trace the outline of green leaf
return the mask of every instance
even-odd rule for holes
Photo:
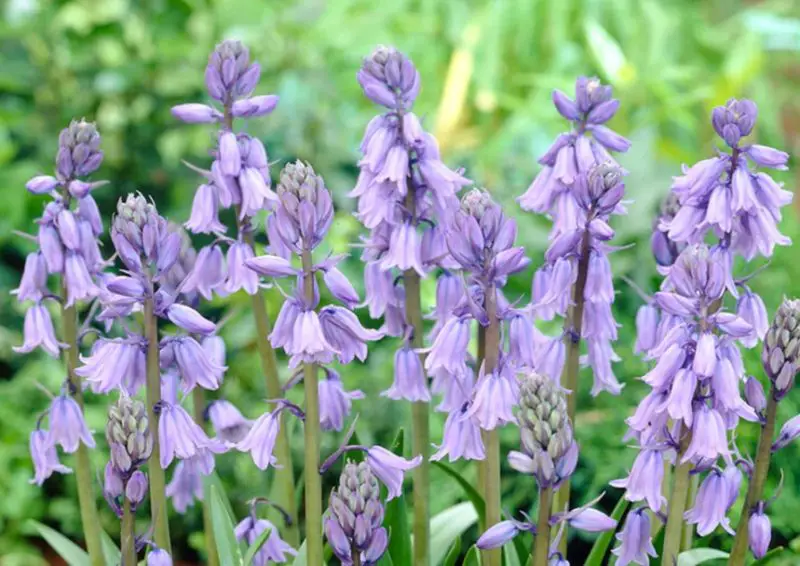
[[[90,562],[88,553],[62,534],[47,526],[31,519],[28,524],[38,532],[56,552],[60,557],[66,561],[69,566],[89,566]]]
[[[107,566],[117,566],[121,561],[121,552],[111,537],[103,530],[101,530],[101,541],[104,558]]]
[[[441,563],[454,540],[459,537],[478,520],[478,515],[472,503],[468,502],[461,502],[439,513],[431,519],[431,564],[437,565]]]
[[[585,562],[585,566],[601,566],[601,565],[614,536],[616,529],[604,532],[600,535],[595,542]],[[621,519],[630,503],[627,499],[621,496],[610,516],[617,521],[617,527],[619,528]]]
[[[268,528],[263,531],[249,547],[246,552],[243,559],[245,566],[251,566],[252,563],[256,554],[268,539],[272,532],[272,528]]]
[[[635,73],[626,58],[618,42],[599,24],[593,20],[587,20],[584,25],[587,43],[596,63],[600,68],[605,76],[613,83],[619,84],[630,81]]]
[[[389,552],[387,550],[378,561],[375,566],[394,566],[394,563],[391,556]]]
[[[777,558],[783,555],[788,553],[786,548],[782,547],[777,547],[772,549],[768,552],[760,559],[754,562],[753,562],[751,566],[765,566],[771,563],[773,559]]]
[[[409,529],[409,523],[407,515],[406,497],[402,494],[386,504],[386,514],[385,525],[390,533],[388,552],[394,564],[412,564],[412,556],[411,535]],[[404,432],[401,427],[392,445],[392,452],[402,456],[404,441]]]
[[[298,552],[293,562],[293,566],[307,566],[307,544],[305,539],[299,548],[298,547]]]
[[[480,552],[477,547],[473,545],[467,553],[462,566],[481,566],[481,557]]]
[[[723,559],[729,557],[729,553],[720,550],[709,548],[697,548],[681,553],[678,557],[677,566],[693,566],[717,559]]]
[[[530,542],[527,546],[524,541],[530,537],[520,534],[512,539],[517,555],[519,564],[527,564],[528,559],[531,557],[531,551]]]
[[[512,541],[505,544],[502,548],[503,558],[503,562],[505,566],[522,566],[518,553],[513,541]]]
[[[216,542],[219,559],[222,566],[239,566],[243,564],[239,546],[234,534],[234,524],[226,508],[223,496],[217,487],[207,481],[209,497],[205,500],[210,503],[213,533]]]
[[[469,500],[473,505],[482,521],[485,514],[485,502],[480,494],[473,485],[469,482],[457,471],[451,466],[440,461],[433,461],[432,464],[444,472],[456,481],[460,486]]]
[[[448,551],[444,559],[443,566],[456,566],[457,559],[459,558],[461,551],[461,540],[458,536],[453,542]]]

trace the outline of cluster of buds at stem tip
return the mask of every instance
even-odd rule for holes
[[[763,343],[762,360],[765,370],[773,385],[776,400],[783,398],[792,388],[800,359],[800,300],[791,300],[785,299],[779,307],[772,324],[767,332]]]
[[[386,530],[383,526],[384,510],[380,497],[380,487],[378,481],[371,468],[366,462],[356,463],[348,460],[341,475],[338,487],[332,490],[330,496],[328,514],[324,526],[326,536],[336,556],[344,563],[353,563],[353,553],[359,553],[360,564],[367,565],[376,564],[386,550],[388,539]]]
[[[530,372],[523,376],[520,388],[520,396],[518,416],[521,440],[521,452],[512,451],[509,455],[509,463],[513,468],[522,473],[534,475],[541,488],[556,487],[573,473],[577,462],[578,448],[573,436],[572,427],[568,416],[565,392],[559,385],[544,375],[534,372]]]
[[[141,503],[145,496],[148,484],[146,475],[140,469],[150,456],[153,442],[150,432],[146,408],[142,402],[132,398],[123,392],[117,401],[109,407],[108,420],[106,427],[106,438],[109,445],[111,456],[105,470],[104,494],[109,504],[118,516],[122,517],[122,510],[118,499],[123,496],[128,499],[133,510]]]

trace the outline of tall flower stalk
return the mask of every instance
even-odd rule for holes
[[[781,216],[780,209],[791,201],[791,194],[784,190],[766,173],[753,171],[750,163],[767,168],[785,168],[788,155],[772,148],[742,143],[756,125],[757,107],[749,100],[731,100],[724,106],[713,109],[712,125],[729,150],[684,169],[682,175],[674,179],[671,199],[662,211],[652,242],[654,255],[667,278],[651,304],[643,306],[637,318],[637,349],[658,363],[643,379],[654,388],[628,421],[631,436],[638,440],[641,449],[628,478],[615,484],[627,488],[625,497],[632,501],[646,500],[649,508],[660,517],[665,500],[661,494],[664,461],[677,463],[669,496],[662,562],[674,562],[679,552],[684,520],[695,525],[701,537],[713,531],[719,525],[732,533],[726,514],[735,502],[742,476],[737,463],[749,474],[753,471],[736,458],[730,435],[741,419],[760,421],[753,404],[741,399],[740,386],[745,374],[738,345],[753,347],[766,333],[766,315],[762,301],[732,275],[734,254],[749,260],[758,255],[771,256],[775,246],[790,243],[775,227]],[[623,530],[620,551],[628,561],[652,548],[649,537],[636,543],[624,538],[636,532]],[[691,474],[705,474],[693,501],[687,501]],[[724,311],[725,294],[739,298],[736,314]],[[719,241],[710,247],[704,244],[710,231]]]
[[[480,452],[485,455],[483,475],[483,493],[486,504],[485,525],[490,527],[500,521],[501,492],[499,427],[514,420],[511,411],[517,402],[519,390],[515,374],[518,368],[529,366],[533,359],[524,355],[526,341],[533,338],[533,328],[530,319],[509,305],[502,292],[508,277],[524,269],[529,263],[523,248],[514,246],[517,229],[515,221],[506,217],[487,192],[475,188],[463,196],[460,209],[453,214],[447,229],[446,242],[451,255],[467,276],[465,288],[458,293],[459,301],[453,304],[436,333],[425,367],[436,376],[443,370],[461,376],[446,386],[462,398],[461,406],[454,407],[445,429],[443,447],[435,457],[440,458],[452,447],[459,444],[459,437],[471,439],[475,428],[480,428],[483,440]],[[474,386],[464,379],[466,363],[466,342],[472,320],[477,321],[482,335],[482,355],[478,360],[478,379]],[[495,549],[486,549],[483,555],[489,564],[499,564],[501,554]],[[505,328],[510,343],[507,348],[500,329]],[[444,303],[452,303],[452,298],[442,297]],[[449,454],[457,458],[464,454]]]
[[[771,534],[770,520],[765,514],[764,489],[770,466],[772,454],[785,446],[800,434],[800,418],[796,417],[787,422],[775,439],[778,403],[792,390],[800,359],[800,349],[797,344],[800,339],[800,301],[785,299],[778,309],[775,318],[764,339],[762,358],[764,369],[770,380],[770,395],[766,398],[759,382],[751,377],[745,389],[746,397],[761,417],[761,431],[744,506],[739,522],[729,560],[730,566],[742,566],[745,562],[748,545],[757,559],[762,558],[768,550]]]
[[[25,354],[38,347],[57,358],[63,349],[67,372],[65,392],[75,403],[76,412],[70,421],[74,426],[83,419],[83,386],[81,378],[75,371],[79,363],[80,341],[77,303],[95,298],[100,292],[97,282],[105,265],[100,254],[97,239],[104,229],[96,204],[90,192],[106,182],[90,182],[83,180],[97,170],[103,160],[103,153],[99,148],[101,139],[94,124],[82,121],[73,121],[60,133],[55,176],[35,176],[25,186],[33,194],[50,194],[54,200],[46,205],[44,215],[38,220],[39,230],[36,240],[40,249],[28,255],[20,287],[14,292],[20,302],[33,301],[25,315],[24,344],[14,350]],[[76,443],[69,452],[76,452],[75,466],[81,522],[92,566],[103,565],[100,530],[93,485],[93,477],[86,443]],[[30,440],[35,462],[38,458],[36,482],[40,484],[53,471],[65,473],[68,469],[58,464],[52,439],[54,432],[41,436],[38,429]],[[46,285],[50,274],[59,276],[59,291],[63,342],[58,341],[45,300],[54,298]]]
[[[284,166],[277,189],[278,206],[268,222],[268,232],[276,236],[269,242],[273,253],[246,260],[244,264],[258,274],[273,278],[295,276],[297,283],[292,293],[283,304],[270,339],[274,347],[282,347],[290,358],[290,368],[302,367],[305,395],[304,421],[305,439],[305,512],[307,553],[309,564],[323,563],[322,532],[322,503],[319,450],[320,446],[322,417],[319,392],[319,364],[329,364],[336,358],[341,363],[349,363],[355,358],[366,360],[367,349],[366,342],[380,338],[382,333],[363,328],[351,309],[358,303],[358,294],[336,266],[342,257],[331,257],[314,264],[313,252],[323,241],[332,223],[334,214],[331,196],[322,179],[311,166],[298,161]],[[324,282],[333,296],[348,307],[326,306],[317,311],[320,302],[317,274],[322,272]],[[240,449],[251,451],[255,457],[258,447],[256,426],[239,445]],[[291,257],[299,259],[300,268],[293,267]],[[332,410],[326,406],[325,415],[329,423]],[[337,399],[325,399],[326,405],[337,402]]]
[[[419,119],[411,110],[420,88],[420,76],[413,64],[405,55],[391,47],[378,47],[363,63],[356,77],[366,97],[387,110],[369,123],[360,147],[363,157],[359,163],[360,175],[351,196],[358,198],[357,217],[371,232],[364,245],[366,299],[373,317],[386,316],[386,333],[404,339],[398,354],[409,363],[396,368],[394,385],[385,393],[391,398],[412,401],[412,450],[422,456],[422,464],[414,471],[414,559],[416,564],[428,564],[430,551],[429,472],[430,437],[429,424],[430,393],[422,366],[424,362],[424,331],[419,282],[436,266],[447,267],[448,256],[440,223],[446,223],[450,210],[457,206],[456,193],[470,181],[446,167],[441,161],[436,140],[423,130]],[[415,352],[419,359],[411,361],[408,352]]]
[[[522,209],[548,215],[554,220],[550,236],[552,244],[543,267],[534,276],[532,309],[536,319],[551,320],[557,315],[565,318],[562,334],[543,341],[537,348],[537,369],[557,380],[569,391],[568,414],[572,422],[576,416],[582,341],[586,344],[588,365],[592,368],[594,377],[593,396],[604,390],[617,394],[622,389],[613,373],[612,362],[619,360],[610,344],[617,338],[616,325],[611,310],[614,297],[613,282],[607,255],[611,248],[604,243],[614,234],[607,223],[609,215],[626,213],[619,190],[609,192],[605,199],[612,202],[598,202],[598,195],[588,198],[585,188],[591,174],[599,178],[608,173],[617,177],[625,174],[608,152],[626,152],[631,143],[604,125],[619,109],[619,101],[612,98],[611,87],[604,86],[595,78],[579,77],[575,84],[575,101],[557,89],[553,94],[553,101],[558,112],[572,124],[572,131],[560,135],[539,161],[543,167],[526,192],[518,200]],[[555,496],[555,510],[569,504],[571,483],[567,480]],[[566,548],[566,535],[562,543],[562,551]]]
[[[272,112],[278,103],[277,95],[251,95],[261,76],[259,63],[251,62],[248,49],[239,42],[227,40],[219,44],[211,54],[205,73],[206,88],[219,107],[190,102],[173,107],[172,114],[183,122],[219,124],[217,147],[211,152],[214,158],[210,170],[197,169],[206,179],[196,192],[190,218],[185,225],[191,232],[216,234],[219,241],[228,243],[226,274],[218,242],[209,246],[208,263],[202,262],[198,269],[203,273],[209,292],[226,295],[243,290],[250,295],[257,334],[256,341],[266,382],[266,392],[270,399],[280,399],[283,395],[275,353],[268,339],[271,329],[263,292],[254,273],[244,267],[244,261],[255,256],[255,242],[252,218],[263,210],[268,210],[274,205],[275,195],[270,189],[271,183],[267,153],[261,141],[243,133],[237,134],[234,129],[234,119],[248,119],[264,116]],[[293,464],[288,439],[288,428],[283,426],[275,448],[277,456],[285,465],[275,471],[272,498],[280,508],[285,509],[291,519],[287,524],[285,536],[291,545],[299,545]],[[237,238],[231,239],[223,236],[227,228],[218,218],[219,207],[235,209]]]

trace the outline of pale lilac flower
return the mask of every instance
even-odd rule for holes
[[[712,470],[706,477],[701,484],[696,495],[694,507],[685,512],[684,517],[688,524],[696,524],[698,536],[705,536],[713,532],[719,524],[731,534],[735,534],[730,525],[730,521],[726,516],[729,499],[729,487],[723,474],[717,470]]]
[[[364,393],[359,390],[346,391],[340,378],[335,372],[327,369],[325,378],[318,381],[320,425],[321,429],[325,431],[335,430],[340,432],[343,428],[345,420],[350,414],[352,406],[352,400],[365,399]]]
[[[207,409],[208,417],[218,438],[225,442],[235,444],[242,441],[249,431],[253,424],[251,420],[245,418],[237,408],[233,404],[226,400],[220,399],[210,403]]]
[[[80,356],[80,360],[83,365],[75,369],[75,373],[87,381],[95,393],[107,393],[115,389],[123,388],[130,394],[135,394],[145,381],[146,364],[144,342],[140,337],[130,337],[123,339],[99,339],[93,346],[90,356]]]
[[[195,457],[184,460],[180,460],[175,467],[173,471],[172,479],[166,487],[166,495],[170,498],[175,509],[179,514],[184,514],[189,506],[193,506],[195,500],[204,500],[202,474]]]
[[[153,547],[147,555],[146,562],[146,566],[173,566],[173,561],[169,553],[163,549],[155,547]]]
[[[281,539],[277,526],[265,519],[259,519],[249,516],[236,525],[235,533],[237,540],[243,541],[248,545],[252,545],[265,530],[271,531],[266,540],[254,557],[252,564],[256,566],[266,566],[271,563],[285,563],[290,559],[286,556],[297,556],[297,551]]]
[[[666,502],[665,498],[662,494],[662,485],[664,473],[664,463],[662,451],[655,449],[644,449],[637,455],[628,478],[611,482],[613,486],[626,489],[625,498],[633,502],[645,500],[652,511],[659,511]]]
[[[162,401],[160,412],[159,423],[160,464],[162,468],[166,469],[174,458],[185,460],[201,454],[204,449],[216,449],[212,440],[208,438],[201,428],[196,424],[192,418],[180,405]]]
[[[621,544],[611,551],[617,557],[617,566],[626,566],[632,563],[644,566],[649,566],[651,557],[657,557],[658,555],[652,543],[650,516],[644,507],[630,511],[622,530],[616,537]]]
[[[76,301],[85,300],[97,296],[99,290],[93,281],[83,257],[73,252],[67,252],[65,256],[64,271],[64,280],[67,291],[67,296],[66,307],[74,305]]]
[[[11,292],[16,295],[19,302],[30,300],[39,302],[48,291],[47,286],[47,266],[43,254],[39,251],[28,254],[26,259],[22,277],[18,288]]]
[[[760,502],[757,506],[757,510],[750,516],[748,524],[749,544],[755,558],[760,559],[767,553],[771,539],[771,524],[769,518],[764,512],[764,503]]]
[[[475,421],[467,415],[468,405],[465,404],[461,409],[456,409],[449,414],[445,422],[442,443],[435,454],[431,455],[431,460],[437,461],[447,456],[449,461],[453,462],[460,459],[473,460],[482,460],[486,457],[481,434],[481,428]]]
[[[80,406],[71,396],[64,394],[54,398],[48,411],[50,428],[49,436],[52,443],[60,445],[65,452],[70,453],[77,451],[80,441],[89,448],[94,448],[96,444],[86,424]]]
[[[125,489],[125,496],[131,503],[134,509],[143,501],[146,494],[147,494],[148,484],[147,476],[141,470],[136,470],[127,481]]]
[[[366,461],[377,478],[388,488],[388,494],[387,501],[399,496],[402,492],[402,485],[405,472],[414,468],[420,464],[422,457],[418,455],[414,459],[408,460],[396,455],[382,447],[378,446],[374,446],[366,450]]]
[[[67,474],[72,472],[71,468],[65,466],[59,462],[55,445],[49,433],[44,430],[38,429],[31,432],[29,445],[32,459],[34,466],[34,477],[29,482],[40,486],[55,472],[63,474]]]
[[[481,535],[476,543],[477,547],[482,550],[492,549],[501,547],[518,535],[520,530],[518,521],[506,520],[493,525]]]
[[[13,347],[13,350],[18,353],[28,353],[39,347],[53,357],[58,357],[60,354],[60,348],[67,348],[66,344],[61,343],[56,339],[55,332],[50,314],[43,304],[39,303],[30,307],[26,312],[23,329],[23,336],[24,340],[22,345]]]
[[[774,452],[788,445],[796,438],[800,435],[800,415],[796,415],[784,423],[778,435],[778,437],[772,445],[772,451]]]
[[[336,306],[326,306],[320,310],[318,318],[325,340],[336,354],[340,363],[347,364],[356,358],[363,362],[367,356],[367,347],[366,342],[377,340],[383,336],[382,332],[364,328],[354,313],[344,308]]]
[[[725,424],[720,413],[704,404],[700,404],[700,409],[696,411],[692,431],[691,441],[680,461],[685,462],[693,458],[715,460],[719,457],[729,454],[728,444]]]
[[[258,276],[253,270],[248,267],[248,262],[254,258],[254,253],[250,245],[244,242],[234,242],[229,248],[227,254],[227,264],[228,269],[227,278],[224,284],[223,289],[225,293],[232,294],[243,288],[247,294],[252,295],[256,293],[259,287]]]
[[[381,394],[395,400],[406,400],[414,402],[423,401],[430,401],[430,395],[425,374],[418,354],[407,344],[395,352],[394,363],[394,380],[392,386]]]
[[[219,388],[225,371],[227,367],[219,364],[211,358],[201,345],[193,338],[189,336],[180,336],[164,339],[161,343],[162,352],[168,348],[169,354],[162,354],[162,366],[174,361],[183,381],[183,388],[186,393],[198,385],[208,390],[215,390]]]
[[[219,245],[205,246],[199,252],[193,269],[181,286],[182,292],[197,292],[207,300],[211,299],[214,292],[223,285],[226,277],[226,272],[224,256]]]
[[[204,317],[194,309],[183,304],[175,303],[167,308],[165,312],[167,318],[176,325],[191,333],[198,334],[208,334],[213,333],[216,329],[216,325],[212,322]]]
[[[263,470],[267,469],[269,466],[276,467],[280,467],[273,453],[276,441],[280,428],[280,410],[277,409],[271,412],[267,412],[257,419],[245,436],[235,447],[240,451],[250,453],[256,466]]]
[[[212,184],[207,184],[203,183],[196,191],[191,210],[190,219],[183,225],[189,230],[194,233],[224,233],[226,230],[226,226],[219,221],[218,213],[219,199],[216,187]]]
[[[588,532],[604,532],[615,528],[618,522],[605,514],[595,509],[587,507],[588,508],[580,508],[569,512],[565,517],[571,527]]]
[[[505,367],[501,367],[498,371],[485,375],[481,367],[481,374],[475,387],[471,405],[467,413],[470,418],[474,418],[483,430],[490,430],[508,423],[515,423],[516,419],[513,414],[513,408],[517,405],[519,398],[519,385],[514,374]]]

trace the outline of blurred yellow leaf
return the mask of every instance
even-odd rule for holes
[[[473,22],[466,27],[463,33],[461,45],[455,49],[451,57],[437,114],[435,129],[435,135],[443,149],[452,141],[453,135],[457,129],[463,113],[469,85],[472,77],[474,65],[474,49],[480,37],[480,26]]]

